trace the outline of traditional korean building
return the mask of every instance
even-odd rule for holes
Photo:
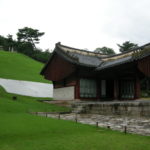
[[[150,44],[145,45],[137,48],[120,54],[112,55],[111,56],[93,52],[78,49],[62,45],[59,43],[57,43],[53,53],[47,64],[44,67],[41,72],[45,79],[52,81],[54,86],[54,99],[59,100],[104,100],[129,100],[136,99],[140,98],[141,92],[141,80],[147,77],[148,79],[150,76]]]

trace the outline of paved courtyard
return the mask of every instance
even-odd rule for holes
[[[92,114],[77,114],[73,113],[67,114],[60,114],[60,115],[55,113],[53,114],[49,113],[47,114],[40,112],[42,113],[38,113],[38,115],[45,116],[53,118],[58,118],[65,120],[69,120],[76,121],[80,123],[93,125],[96,126],[98,122],[98,126],[100,127],[104,127],[106,128],[110,127],[110,129],[114,130],[118,130],[124,132],[125,126],[127,126],[127,132],[132,133],[143,135],[150,136],[150,118],[137,118],[113,116],[108,116]]]

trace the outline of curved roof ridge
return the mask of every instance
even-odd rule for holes
[[[57,43],[56,44],[56,48],[58,45],[59,48],[66,48],[66,52],[68,49],[68,51],[72,51],[82,54],[86,54],[95,56],[100,57],[104,57],[108,55],[100,53],[84,50],[85,49],[80,49],[68,46],[64,45],[63,45],[59,42]],[[63,50],[64,50],[65,49],[63,49]]]
[[[150,43],[146,43],[148,44],[145,44],[141,46],[139,46],[135,48],[133,48],[127,51],[125,51],[121,53],[117,54],[108,55],[104,58],[108,58],[122,55],[132,52],[136,50],[142,49],[147,46],[150,46]]]
[[[150,46],[150,43],[147,43],[147,44],[140,46],[137,47],[124,52],[117,54],[109,55],[101,59],[105,61],[110,60],[117,59],[129,56],[133,54],[136,50],[141,50],[147,46]]]

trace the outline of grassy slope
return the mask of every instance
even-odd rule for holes
[[[42,111],[46,112],[47,111],[65,111],[67,108],[55,106],[56,105],[51,105],[37,101],[39,99],[41,99],[42,98],[28,97],[30,96],[23,96],[15,94],[6,93],[4,89],[1,86],[0,89],[0,112],[9,113],[25,113],[30,111],[31,112]],[[14,96],[18,97],[17,98],[17,100],[13,101],[12,98]],[[44,99],[43,97],[42,100],[43,99]],[[46,97],[45,99],[47,99]]]
[[[0,77],[3,78],[11,79],[22,80],[32,81],[43,82],[50,83],[49,81],[44,79],[43,76],[40,75],[40,72],[43,66],[43,64],[32,59],[22,54],[16,53],[15,52],[13,53],[4,51],[0,51]]]
[[[84,125],[70,121],[67,121],[54,119],[31,115],[26,113],[28,110],[35,111],[59,111],[66,110],[65,108],[59,107],[38,102],[35,102],[33,98],[23,96],[19,96],[17,101],[11,101],[12,94],[7,94],[4,90],[0,88],[0,150],[150,150],[150,137],[147,137],[129,134],[126,135],[122,133],[104,129],[93,127],[95,126]]]

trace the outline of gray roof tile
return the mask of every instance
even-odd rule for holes
[[[113,67],[114,66],[123,64],[129,62],[133,60],[132,57],[133,56],[129,56],[122,58],[110,61],[104,62],[98,67],[97,66],[96,70],[101,70],[107,68]]]
[[[56,53],[61,56],[66,60],[72,63],[80,66],[91,67],[95,68],[95,71],[99,71],[104,69],[116,66],[140,59],[142,59],[142,58],[150,55],[150,43],[147,44],[137,48],[123,53],[110,56],[111,55],[106,55],[98,53],[88,51],[74,48],[62,45],[59,43],[57,43],[55,48],[54,53]],[[41,74],[43,74],[45,69],[46,69],[50,62],[53,57],[51,57],[47,64],[44,67],[41,72]]]

